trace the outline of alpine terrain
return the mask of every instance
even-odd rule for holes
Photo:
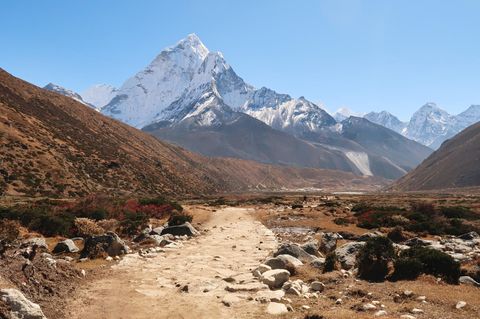
[[[210,52],[195,34],[191,34],[174,46],[163,51],[144,69],[129,79],[118,89],[98,90],[98,86],[88,90],[88,101],[100,100],[99,107],[102,113],[135,127],[140,128],[156,136],[208,156],[234,157],[269,163],[318,168],[337,169],[362,175],[375,175],[391,179],[400,177],[413,168],[431,153],[430,149],[407,139],[378,125],[369,125],[369,132],[361,142],[355,137],[367,124],[350,117],[338,122],[322,108],[302,97],[297,99],[264,87],[257,89],[247,83],[237,75],[220,52]],[[115,91],[114,97],[105,105],[105,96]],[[404,156],[400,159],[395,152],[401,148]],[[389,137],[380,141],[375,136]],[[348,131],[343,130],[344,120]],[[99,92],[96,98],[94,92]]]

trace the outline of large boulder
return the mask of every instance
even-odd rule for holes
[[[109,256],[117,256],[129,253],[129,248],[119,236],[113,232],[108,232],[103,235],[89,237],[85,242],[80,258],[96,258],[103,254],[107,254]]]
[[[304,250],[297,244],[293,243],[283,243],[274,254],[274,258],[275,257],[279,255],[290,255],[302,261],[303,261],[309,262],[317,257],[314,256],[309,254]]]
[[[10,317],[14,319],[46,319],[46,317],[43,313],[39,305],[28,300],[19,290],[15,289],[2,289],[0,292],[0,298],[10,309]]]
[[[356,263],[356,257],[359,251],[366,243],[364,242],[349,242],[351,243],[347,243],[340,247],[335,250],[338,260],[341,264],[343,269],[347,269],[346,270],[350,269],[354,267]]]
[[[280,315],[288,313],[288,311],[287,307],[283,303],[271,302],[267,305],[266,311],[268,314],[273,315]]]
[[[79,249],[71,239],[67,239],[58,243],[57,244],[53,250],[53,253],[57,254],[62,253],[74,253],[79,251]]]
[[[319,251],[319,247],[318,242],[312,240],[302,245],[301,248],[306,252],[311,255],[313,255],[319,257],[320,255]]]
[[[324,232],[326,233],[322,233],[322,236],[320,240],[320,245],[319,250],[324,253],[327,254],[335,250],[337,246],[337,240],[342,238],[342,236],[336,233],[328,232]]]
[[[194,236],[199,235],[199,232],[188,222],[183,223],[185,224],[173,226],[169,226],[165,228],[161,231],[161,235],[170,234],[177,236],[181,236],[185,235],[190,236]]]
[[[262,273],[261,279],[264,284],[268,285],[270,289],[277,289],[281,287],[286,282],[287,282],[290,276],[290,272],[286,270],[282,269],[275,269],[264,272],[263,275]]]
[[[292,267],[295,268],[303,265],[303,263],[298,259],[297,258],[290,255],[285,254],[283,255],[279,255],[275,257],[270,258],[265,261],[265,265],[267,265],[271,267],[271,269],[285,269],[287,270]]]

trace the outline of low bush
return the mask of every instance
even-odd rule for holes
[[[388,238],[392,241],[396,243],[402,242],[408,239],[405,235],[401,226],[397,226],[391,230],[387,235]]]
[[[77,236],[84,237],[88,237],[105,233],[104,229],[98,225],[95,221],[87,218],[76,218],[74,221],[75,229],[75,233]]]
[[[418,261],[422,266],[422,273],[429,274],[443,278],[447,283],[457,283],[461,273],[460,267],[460,263],[456,262],[451,256],[443,252],[431,248],[421,247],[413,247],[406,250],[401,253],[400,257],[405,258],[409,258]]]
[[[20,233],[20,224],[16,221],[4,219],[3,219],[1,220],[0,221],[0,241],[5,244],[9,244],[16,240],[19,237]]]
[[[395,281],[398,280],[413,280],[417,278],[423,271],[423,266],[421,262],[417,259],[413,258],[403,257],[395,260],[394,265],[394,272],[390,278]]]
[[[106,232],[110,231],[113,232],[118,232],[120,227],[120,224],[118,220],[114,219],[105,219],[97,222],[97,225],[103,229],[105,233]]]
[[[296,203],[297,204],[292,204],[291,207],[293,209],[299,209],[303,208],[303,205],[302,204],[298,204]]]
[[[193,216],[189,214],[183,213],[181,214],[172,214],[169,219],[168,221],[168,225],[171,226],[175,226],[184,224],[185,222],[189,222],[191,223],[193,219]]]
[[[368,239],[365,245],[360,250],[357,256],[357,260],[359,277],[371,281],[383,281],[388,273],[388,264],[392,261],[395,256],[393,245],[391,240],[382,236]]]
[[[334,223],[341,226],[345,226],[349,224],[350,224],[350,223],[349,219],[341,217],[338,217],[333,220]]]
[[[125,212],[123,220],[120,221],[120,227],[121,233],[125,234],[126,235],[134,235],[138,233],[147,226],[148,222],[148,218],[146,214],[139,212],[141,213],[130,212],[126,211],[128,212]]]
[[[471,220],[475,220],[480,219],[480,214],[476,214],[467,208],[466,208],[462,206],[452,206],[450,207],[440,207],[440,213],[447,218],[451,218]]]

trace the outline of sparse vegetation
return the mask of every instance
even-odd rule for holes
[[[450,283],[458,283],[458,279],[461,273],[460,268],[460,264],[454,260],[451,256],[443,252],[434,249],[423,247],[413,247],[402,252],[400,256],[405,259],[410,259],[410,263],[418,262],[422,265],[421,269],[422,273],[429,274],[443,278],[446,281]]]
[[[395,256],[393,246],[391,240],[385,237],[375,237],[367,240],[366,244],[359,252],[357,258],[359,277],[371,281],[383,281],[388,273],[388,266]]]
[[[103,228],[99,226],[98,225],[95,221],[87,218],[76,218],[74,221],[75,228],[75,232],[77,235],[85,238],[90,236],[97,235],[101,234],[105,232]]]

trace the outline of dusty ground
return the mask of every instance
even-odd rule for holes
[[[233,318],[264,318],[264,306],[247,300],[248,295],[234,293],[241,300],[230,307],[224,306],[221,301],[225,295],[230,294],[225,289],[227,282],[221,279],[231,276],[244,276],[246,281],[251,280],[251,272],[270,252],[277,245],[271,232],[255,219],[246,208],[226,208],[212,213],[210,220],[204,225],[207,233],[197,238],[184,242],[184,248],[168,249],[151,258],[144,258],[136,254],[129,255],[113,268],[105,278],[93,281],[76,294],[67,310],[67,317],[72,318]],[[188,292],[180,292],[184,286],[188,286]]]

